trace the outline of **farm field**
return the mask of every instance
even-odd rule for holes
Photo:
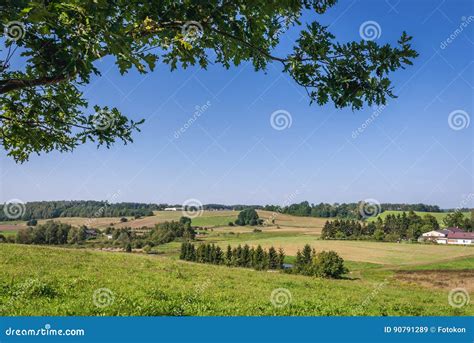
[[[265,231],[258,233],[222,234],[223,235],[210,234],[204,238],[206,241],[218,243],[221,247],[225,247],[229,244],[233,246],[240,244],[248,244],[252,246],[260,245],[265,248],[272,246],[277,248],[282,247],[288,255],[296,255],[297,250],[302,248],[305,244],[309,244],[318,251],[325,250],[334,250],[344,258],[349,260],[391,265],[395,266],[400,265],[409,265],[442,261],[447,259],[458,258],[468,256],[474,256],[474,251],[473,247],[465,246],[450,246],[419,244],[362,241],[338,240],[321,240],[316,236],[310,236],[306,234],[298,233],[294,234],[287,232],[269,232]]]
[[[447,299],[449,290],[443,287],[416,282],[397,277],[396,272],[386,268],[378,268],[366,263],[348,263],[353,270],[346,279],[332,280],[270,272],[262,272],[246,269],[190,263],[164,257],[138,254],[116,253],[64,248],[2,244],[0,251],[0,259],[4,267],[0,269],[0,315],[182,315],[441,315],[474,315],[474,304],[468,304],[460,308],[449,306]],[[282,288],[287,290],[288,305],[280,308],[273,306],[270,299],[273,291]],[[95,305],[93,299],[94,292],[105,292],[100,306]],[[464,265],[467,260],[458,260]]]
[[[85,225],[97,228],[105,228],[113,224],[114,227],[130,227],[135,228],[148,227],[152,227],[156,224],[167,221],[178,220],[184,214],[180,211],[154,211],[154,215],[135,219],[132,217],[125,217],[129,221],[122,223],[119,217],[100,217],[96,218],[74,217],[62,217],[50,219],[42,219],[38,220],[38,224],[43,224],[49,220],[57,221],[75,226]],[[269,219],[269,225],[272,218],[276,219],[273,225],[277,225],[291,228],[307,229],[310,231],[320,233],[327,219],[326,218],[298,217],[266,211],[257,211],[261,219]],[[239,211],[225,210],[223,211],[203,211],[201,215],[193,219],[193,225],[198,226],[213,227],[228,226],[228,222],[236,221]],[[4,222],[0,223],[0,231],[7,230],[17,230],[26,226],[26,221],[16,221],[12,222]]]
[[[162,222],[175,220],[176,222],[183,215],[181,211],[154,211],[154,216],[149,216],[136,219],[132,217],[126,217],[128,221],[123,223],[120,221],[121,217],[100,217],[96,218],[74,217],[61,217],[49,219],[42,219],[38,220],[38,224],[43,224],[48,221],[52,220],[76,226],[84,225],[97,228],[105,228],[113,224],[114,227],[130,227],[134,228],[149,227],[154,227],[154,225]],[[202,215],[194,219],[193,225],[202,226],[209,226],[228,225],[228,221],[234,221],[237,217],[239,211],[204,211]],[[26,221],[16,221],[14,222],[4,222],[0,223],[0,231],[13,230],[17,231],[21,228],[26,227]]]

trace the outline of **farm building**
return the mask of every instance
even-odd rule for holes
[[[456,227],[452,227],[442,230],[430,231],[425,233],[420,237],[420,241],[431,241],[435,242],[439,244],[450,244],[467,245],[474,244],[474,233],[470,232],[465,232],[461,229]]]
[[[165,211],[181,211],[182,209],[183,208],[175,207],[168,207],[163,210]]]
[[[447,244],[447,240],[446,238],[449,232],[448,230],[436,230],[434,231],[430,231],[423,234],[422,235],[422,240],[427,241],[433,241],[439,244]]]
[[[449,232],[447,236],[447,243],[450,244],[456,244],[467,245],[474,244],[474,233],[472,232]]]

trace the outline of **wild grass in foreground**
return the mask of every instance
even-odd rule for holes
[[[468,304],[458,309],[448,305],[448,291],[428,288],[396,281],[393,272],[383,269],[366,269],[363,279],[354,274],[354,279],[332,280],[270,272],[261,272],[251,270],[178,261],[165,257],[34,246],[2,244],[0,248],[0,316],[19,315],[178,315],[311,315],[474,315],[474,305]]]

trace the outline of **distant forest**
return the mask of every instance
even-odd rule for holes
[[[330,218],[334,217],[352,219],[361,219],[360,208],[360,204],[356,203],[328,204],[329,203],[311,204],[306,201],[297,204],[293,204],[284,207],[276,206],[266,206],[262,209],[297,216],[304,216]],[[402,211],[441,212],[443,211],[437,205],[417,204],[399,204],[385,203],[380,205],[381,211],[393,210]]]
[[[24,205],[23,215],[16,220],[45,219],[49,219],[63,217],[113,217],[136,216],[149,216],[153,215],[153,211],[158,209],[158,205],[154,204],[135,203],[129,202],[111,204],[105,201],[42,201],[38,202],[29,202]],[[0,213],[0,220],[4,221],[11,220],[7,215],[9,211],[2,208],[9,205],[2,205]]]
[[[183,205],[133,203],[135,202],[109,203],[106,201],[49,201],[29,202],[25,204],[20,218],[14,220],[46,219],[50,219],[62,217],[115,217],[138,216],[151,216],[155,210],[163,210],[168,207],[174,207],[179,208]],[[330,204],[326,203],[314,204],[305,201],[300,203],[282,207],[273,205],[259,206],[261,205],[233,205],[211,204],[202,205],[204,210],[235,210],[240,211],[244,209],[258,209],[276,212],[298,216],[305,216],[329,218],[333,218],[360,219],[359,203],[354,203]],[[381,205],[381,212],[388,210],[434,212],[442,212],[439,206],[423,204],[397,204],[385,203]],[[13,220],[7,216],[8,211],[3,207],[6,205],[0,205],[0,221]]]

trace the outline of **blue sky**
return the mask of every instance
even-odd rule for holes
[[[349,109],[337,110],[330,104],[324,106],[310,105],[304,90],[282,73],[279,64],[270,65],[267,73],[255,72],[249,63],[226,70],[219,66],[211,66],[207,71],[194,68],[170,72],[168,66],[160,64],[154,72],[143,76],[133,71],[121,77],[110,58],[97,63],[104,76],[94,79],[84,90],[90,104],[116,106],[132,119],[146,118],[141,132],[134,135],[135,143],[125,146],[117,143],[112,149],[98,148],[91,144],[80,147],[72,153],[52,153],[33,157],[25,164],[16,164],[2,153],[1,157],[2,177],[1,200],[18,199],[22,201],[88,199],[123,201],[180,203],[192,197],[206,203],[281,204],[306,200],[313,202],[353,202],[370,198],[381,202],[430,203],[445,207],[472,206],[473,180],[473,123],[459,130],[452,130],[447,119],[453,111],[473,122],[474,56],[474,11],[472,1],[341,1],[322,16],[311,14],[306,19],[317,19],[330,28],[340,41],[360,40],[359,28],[365,21],[376,21],[381,28],[380,43],[395,42],[403,30],[414,36],[414,47],[420,54],[411,68],[393,73],[394,90],[397,95],[356,137],[353,133],[375,112],[370,106],[354,113]],[[283,130],[275,130],[270,123],[272,112],[285,110],[291,115],[291,126]],[[209,107],[177,138],[173,135],[193,116],[197,105]],[[276,53],[285,54],[298,33],[293,30],[285,35]],[[464,21],[467,25],[462,32],[455,34]],[[454,33],[451,43],[441,44]]]

